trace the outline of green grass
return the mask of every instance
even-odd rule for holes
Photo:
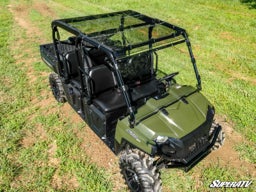
[[[48,86],[47,77],[43,74],[51,72],[40,59],[38,46],[44,39],[46,43],[51,41],[50,23],[54,18],[48,15],[42,15],[39,11],[32,8],[28,13],[28,17],[31,23],[38,28],[41,33],[30,36],[21,28],[17,25],[7,7],[9,3],[16,5],[32,5],[37,1],[21,1],[1,1],[0,16],[1,20],[0,37],[0,146],[0,191],[65,191],[69,190],[84,191],[112,191],[112,185],[108,171],[102,169],[91,163],[89,159],[81,148],[81,141],[73,131],[75,129],[82,131],[85,123],[74,125],[59,115],[63,106],[56,103],[47,106],[38,103],[48,99],[42,92],[51,92]],[[218,114],[226,117],[228,121],[234,123],[234,129],[242,134],[248,141],[235,147],[246,161],[256,162],[255,147],[256,137],[255,133],[256,113],[255,103],[256,99],[256,57],[255,53],[256,47],[255,29],[256,25],[256,10],[243,5],[237,0],[229,0],[225,1],[217,0],[210,1],[200,0],[190,1],[166,0],[162,1],[150,0],[139,1],[133,0],[128,1],[114,0],[79,0],[75,2],[70,0],[42,1],[36,2],[46,2],[58,18],[71,17],[129,9],[133,9],[154,17],[158,17],[180,26],[186,28],[189,34],[202,78],[203,92],[215,106]],[[215,179],[236,181],[255,179],[250,175],[241,174],[233,167],[223,166],[213,162],[210,166],[206,166],[202,163],[187,173],[177,170],[164,170],[162,174],[164,191],[209,191],[209,184]],[[163,52],[163,60],[161,69],[168,71],[175,70],[175,66],[169,67],[168,62],[178,62],[175,57]],[[33,72],[33,84],[27,74]],[[183,64],[184,74],[190,66]],[[35,58],[31,63],[25,63],[28,59]],[[19,59],[13,59],[17,54]]]
[[[73,126],[69,123],[63,123],[58,114],[52,113],[46,114],[50,107],[60,109],[61,105],[55,104],[52,106],[39,107],[35,104],[44,99],[41,95],[42,91],[49,90],[46,79],[40,76],[42,72],[50,72],[47,67],[38,62],[25,63],[27,57],[37,57],[39,62],[38,43],[37,38],[31,37],[29,41],[24,44],[20,44],[18,48],[12,45],[24,39],[28,39],[27,35],[24,30],[14,23],[11,13],[7,10],[8,1],[4,2],[0,1],[1,7],[0,16],[1,20],[0,39],[0,96],[0,133],[1,137],[0,144],[0,191],[64,191],[76,189],[78,191],[112,191],[112,185],[107,174],[104,170],[100,169],[90,162],[88,157],[80,154],[84,153],[80,146],[82,141],[75,134],[72,130]],[[34,76],[38,76],[31,85],[28,75],[30,69],[33,69]],[[31,16],[35,22],[40,17],[34,13]],[[14,59],[15,56],[19,58],[19,60]],[[57,148],[51,151],[54,146]],[[28,1],[22,3],[32,3]],[[17,4],[22,2],[14,2]]]
[[[215,180],[225,181],[229,181],[252,180],[252,175],[248,174],[242,175],[234,168],[227,166],[223,166],[219,165],[219,162],[212,162],[210,166],[201,165],[203,167],[196,167],[187,173],[182,170],[167,170],[162,174],[163,186],[166,191],[180,191],[178,192],[189,191],[193,192],[202,191],[210,191],[209,185]],[[211,189],[213,191],[234,191],[234,189],[223,188],[218,190]],[[239,189],[239,191],[250,191],[250,192],[254,191],[254,186],[246,189]]]
[[[20,170],[20,166],[9,158],[10,154],[14,153],[18,147],[18,143],[21,137],[21,127],[24,123],[24,113],[17,113],[17,110],[21,110],[27,104],[25,100],[20,100],[17,98],[20,97],[24,97],[24,93],[21,88],[26,84],[26,77],[24,73],[16,69],[14,65],[14,60],[9,54],[8,48],[10,40],[8,37],[11,30],[12,22],[12,18],[10,13],[5,9],[1,9],[0,16],[1,20],[0,41],[0,74],[1,78],[0,81],[1,87],[0,91],[1,95],[0,108],[0,133],[1,137],[0,148],[1,149],[0,154],[0,186],[9,187],[10,183]],[[1,7],[7,6],[5,2],[1,2]],[[13,91],[17,88],[17,92]],[[14,71],[16,72],[14,76]],[[17,95],[18,97],[14,97]]]
[[[227,181],[239,181],[241,180],[246,181],[251,180],[252,176],[250,175],[245,175],[241,176],[235,169],[228,167],[221,167],[215,164],[214,164],[210,167],[205,167],[203,170],[201,178],[202,180],[202,187],[200,188],[202,191],[206,191],[209,190],[209,186],[214,180]],[[254,191],[254,190],[252,186],[251,187],[244,189],[239,189],[239,191],[246,191],[250,192]],[[223,188],[222,187],[222,191],[234,191],[234,189]]]

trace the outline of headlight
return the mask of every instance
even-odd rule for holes
[[[164,154],[169,156],[176,153],[176,149],[175,146],[168,144],[164,144],[161,146],[161,150]]]
[[[165,143],[168,139],[168,137],[166,136],[157,136],[157,139],[156,137],[155,142],[159,145]]]
[[[174,154],[178,151],[182,149],[183,147],[184,149],[184,145],[183,142],[179,139],[173,138],[169,138],[166,136],[158,136],[155,140],[155,141],[157,144],[162,153],[164,153],[166,155],[170,156]]]

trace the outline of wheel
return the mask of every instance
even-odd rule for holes
[[[49,76],[49,81],[52,92],[55,98],[58,102],[62,103],[66,102],[66,98],[63,87],[61,81],[59,77],[56,73],[51,73]]]
[[[137,149],[127,149],[121,152],[120,161],[119,163],[120,165],[121,172],[129,188],[132,192],[157,192],[161,191],[161,182],[159,170],[153,164],[153,158],[152,158],[145,153]]]
[[[217,137],[216,141],[211,149],[212,150],[216,150],[223,146],[225,139],[225,133],[222,129],[219,133],[218,137]],[[211,128],[210,131],[210,135],[211,135],[216,127],[216,126],[220,126],[218,124],[214,123],[213,123]]]

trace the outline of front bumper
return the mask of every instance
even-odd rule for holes
[[[208,143],[209,144],[205,146],[192,155],[192,153],[190,159],[189,157],[181,159],[179,159],[171,158],[167,156],[164,156],[160,159],[162,159],[160,162],[156,163],[159,167],[172,168],[182,168],[186,171],[188,171],[199,162],[206,156],[211,152],[211,149],[215,143],[217,139],[219,134],[222,129],[220,125],[216,125],[215,129],[213,131],[211,138],[209,138]]]

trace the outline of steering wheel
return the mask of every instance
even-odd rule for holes
[[[179,74],[179,72],[176,72],[172,73],[158,80],[163,81],[164,80],[169,82],[170,81],[171,81],[173,77]]]

